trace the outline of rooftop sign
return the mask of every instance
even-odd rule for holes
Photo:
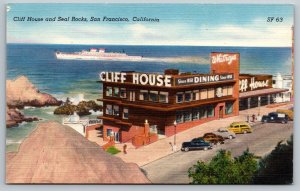
[[[233,61],[236,61],[237,59],[237,54],[231,54],[217,53],[219,54],[212,55],[211,58],[211,63],[213,64],[224,63],[228,63],[226,64],[231,65]]]
[[[142,85],[158,86],[171,87],[171,80],[172,76],[168,75],[153,74],[135,73],[131,73],[132,77],[131,80],[133,81],[127,81],[131,79],[127,79],[127,73],[117,72],[101,72],[99,75],[99,77],[100,81],[104,82],[108,82],[123,83],[128,82],[133,84]]]
[[[175,80],[175,84],[176,86],[189,85],[198,84],[207,83],[216,82],[232,80],[234,79],[234,75],[231,73],[227,74],[223,74],[205,75],[203,77],[203,75],[187,77],[176,78]]]

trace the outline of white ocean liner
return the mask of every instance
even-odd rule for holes
[[[60,51],[55,52],[56,58],[58,59],[77,60],[96,60],[115,61],[140,61],[142,60],[142,56],[130,56],[125,53],[109,52],[105,52],[105,50],[104,48],[100,48],[99,51],[97,49],[93,48],[88,51],[84,50],[80,52],[69,53],[59,52]]]

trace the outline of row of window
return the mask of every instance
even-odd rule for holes
[[[159,102],[164,103],[168,103],[168,96],[169,96],[168,92],[157,91],[145,90],[140,90],[139,99],[140,100],[144,101]],[[112,87],[107,87],[106,90],[106,96],[113,97],[127,98],[127,95],[126,88]]]
[[[164,103],[168,103],[168,94],[169,96],[168,92],[157,91],[141,90],[140,89],[139,100],[144,101],[159,102]]]
[[[207,118],[216,116],[215,115],[214,106],[207,106],[205,107],[201,106],[203,107],[194,108],[190,110],[182,111],[178,111],[176,114],[176,121],[177,123],[181,123],[191,121]],[[226,102],[225,105],[225,114],[227,115],[232,113],[233,111],[233,102]]]
[[[223,87],[216,88],[212,88],[197,90],[192,91],[178,92],[176,95],[176,102],[179,103],[194,101],[206,99],[210,99],[216,97],[228,96],[233,94],[233,87],[231,86],[225,86]]]
[[[126,88],[112,87],[107,87],[106,90],[106,96],[115,97],[127,98]]]
[[[179,92],[176,95],[176,103],[180,103],[194,101],[200,100],[209,99],[216,97],[228,96],[233,94],[233,87],[231,86],[226,86],[222,87],[216,88],[211,88],[191,91]],[[167,103],[170,102],[168,98],[169,94],[168,92],[159,91],[145,90],[140,90],[139,99],[139,100],[144,101]],[[127,95],[126,88],[112,87],[107,87],[106,90],[106,96],[114,97],[127,98]]]
[[[118,116],[120,115],[119,106],[117,105],[112,105],[108,104],[106,105],[106,109],[105,113],[108,115]],[[129,115],[129,111],[128,108],[123,107],[125,108],[123,108],[122,117],[124,119],[128,119]]]
[[[191,110],[182,111],[178,111],[176,114],[176,121],[177,123],[181,123],[190,121],[202,119],[215,116],[214,115],[214,106],[210,106],[206,107],[203,107],[195,108]]]

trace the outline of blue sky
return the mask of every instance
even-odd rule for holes
[[[8,4],[7,13],[7,43],[14,43],[78,44],[113,44],[136,45],[176,45],[199,46],[244,46],[287,47],[291,47],[291,28],[293,24],[293,12],[294,10],[292,5],[259,5],[209,4],[211,5],[199,4]],[[91,17],[126,17],[131,21],[125,22],[46,22],[14,21],[14,17],[30,17],[28,16],[45,18],[50,17],[85,17],[89,19]],[[161,22],[134,22],[130,20],[134,17],[158,18]],[[284,22],[267,22],[267,17],[282,17]]]

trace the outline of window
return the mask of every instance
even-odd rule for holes
[[[228,94],[228,87],[226,86],[225,85],[222,89],[222,96],[227,96]]]
[[[119,95],[119,88],[118,87],[114,87],[113,97],[114,95],[114,97],[118,97]]]
[[[140,98],[139,96],[140,100],[148,101],[149,99],[149,97],[148,90],[140,90]]]
[[[231,114],[233,111],[233,102],[226,102],[225,107],[225,114]]]
[[[233,94],[233,87],[231,86],[225,86],[221,89],[223,89],[222,92],[222,96],[228,96]]]
[[[191,91],[187,91],[189,92],[185,92],[185,102],[190,102],[192,99],[192,95]]]
[[[191,121],[191,113],[189,112],[184,112],[184,121],[186,122],[187,121]]]
[[[207,117],[207,112],[206,108],[202,107],[199,111],[199,115],[200,119],[208,118]]]
[[[112,96],[112,87],[107,87],[106,90],[106,96]]]
[[[180,112],[176,114],[176,122],[178,123],[182,123],[183,121],[183,116],[181,112]]]
[[[207,109],[207,117],[213,117],[214,115],[214,107],[212,106],[208,106]]]
[[[120,97],[122,98],[126,98],[127,97],[126,88],[120,88]]]
[[[227,93],[228,91],[228,95],[233,95],[233,86],[229,86],[227,87],[228,89]]]
[[[107,129],[107,137],[114,135],[113,134],[113,133],[112,129]]]
[[[209,88],[208,91],[207,97],[208,96],[207,98],[209,99],[210,98],[214,98],[215,96],[215,89],[213,88]]]
[[[158,102],[158,91],[150,91],[149,98],[150,101],[154,102]]]
[[[183,101],[183,93],[181,92],[179,93],[177,93],[176,98],[176,102],[178,103],[182,103]]]
[[[113,115],[118,116],[119,116],[119,106],[118,105],[114,105],[113,108]]]
[[[194,109],[192,113],[192,120],[198,120],[199,118],[199,111],[196,109]]]
[[[192,100],[195,101],[200,99],[200,95],[199,90],[194,90],[192,94],[193,96],[192,95]]]
[[[201,90],[200,91],[200,99],[207,99],[207,89],[203,89]]]
[[[168,92],[160,92],[159,95],[159,102],[166,103],[168,103]]]
[[[106,105],[106,114],[108,115],[112,115],[113,114],[112,109],[112,105]]]
[[[129,117],[129,112],[128,108],[123,108],[123,119],[128,119]]]

